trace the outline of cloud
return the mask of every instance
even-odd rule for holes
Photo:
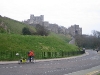
[[[91,33],[91,30],[96,29],[98,30],[100,22],[99,23],[100,17],[100,0],[62,0],[64,1],[60,0],[8,0],[10,1],[6,0],[2,0],[0,6],[0,15],[9,17],[13,19],[21,21],[24,20],[29,19],[31,13],[32,14],[33,14],[37,16],[38,15],[44,15],[44,19],[45,21],[49,21],[51,23],[55,23],[59,25],[66,26],[64,27],[69,27],[71,25],[76,24],[81,25],[79,26],[83,28],[83,32],[86,33]]]

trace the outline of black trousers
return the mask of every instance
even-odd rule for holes
[[[31,62],[31,60],[32,56],[29,56],[29,62]]]

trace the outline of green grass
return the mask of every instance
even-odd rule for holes
[[[9,18],[5,17],[0,17],[0,24],[4,23],[2,24],[5,25],[6,25],[8,30],[10,30],[10,33],[18,34],[22,34],[22,30],[24,27],[28,27],[32,30],[35,31],[34,27],[23,23]]]
[[[71,39],[72,38],[68,35],[58,34],[52,33],[48,36],[44,36],[28,35],[20,35],[22,34],[22,30],[24,27],[28,27],[29,28],[33,31],[35,31],[35,28],[32,26],[25,24],[21,22],[19,22],[15,20],[5,17],[0,17],[0,26],[3,22],[3,25],[6,25],[8,30],[10,30],[10,34],[8,33],[0,33],[0,52],[2,56],[0,56],[0,60],[12,60],[16,59],[16,55],[15,57],[16,52],[24,53],[22,54],[25,55],[27,51],[28,52],[30,50],[34,50],[36,53],[37,58],[41,58],[41,54],[42,56],[44,51],[47,57],[48,56],[48,52],[51,52],[52,54],[54,53],[55,55],[55,52],[58,52],[57,54],[58,56],[56,57],[60,57],[61,57],[62,54],[60,52],[70,52],[70,53],[73,52],[79,51],[77,46],[68,44],[68,43]],[[2,27],[1,30],[2,31],[3,31]],[[72,57],[73,53],[71,55]],[[59,53],[60,53],[60,56],[59,55]]]
[[[23,50],[27,51],[32,49],[36,51],[69,51],[76,50],[79,48],[77,46],[71,45],[70,45],[62,40],[59,39],[55,37],[49,36],[33,36],[29,35],[23,36],[25,35],[11,34],[0,34],[0,51],[4,50],[3,51],[9,50],[7,51],[16,51]]]
[[[62,34],[60,34],[50,33],[49,37],[50,36],[53,36],[57,38],[66,42],[67,43],[71,40],[71,36],[67,34],[66,35]]]
[[[73,52],[79,51],[77,46],[73,45],[71,45],[67,43],[63,40],[55,37],[53,36],[34,36],[28,35],[12,34],[0,33],[0,56],[1,54],[0,60],[17,60],[21,57],[16,57],[16,55],[15,55],[17,52],[21,54],[21,56],[27,57],[27,52],[30,50],[34,50],[35,54],[36,54],[36,58],[40,59],[43,58],[49,58],[48,56],[48,52],[54,53],[56,52],[61,54],[59,55],[58,53],[56,57],[64,57],[66,56],[62,56],[61,53],[64,52],[70,52],[71,54],[69,56],[71,55],[72,56],[74,55]],[[41,53],[45,52],[46,54],[45,56]],[[54,58],[55,58],[55,56],[51,57]],[[75,56],[77,54],[76,52]]]

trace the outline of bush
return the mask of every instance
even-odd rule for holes
[[[0,27],[0,33],[6,33],[6,30],[2,27]]]
[[[31,33],[28,27],[24,27],[22,30],[22,34],[25,35],[31,35]]]

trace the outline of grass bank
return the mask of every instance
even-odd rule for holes
[[[78,50],[78,47],[73,45],[70,45],[64,41],[61,40],[61,39],[51,36],[35,36],[25,35],[27,36],[23,35],[20,35],[16,34],[18,35],[14,34],[0,34],[0,51],[7,51],[5,50],[12,51],[21,51],[22,50],[27,51],[33,49],[35,51],[69,51]]]
[[[18,34],[22,34],[22,29],[25,27],[27,27],[33,31],[35,31],[35,28],[34,27],[21,22],[11,19],[7,17],[1,17],[0,15],[0,25],[3,25],[4,29],[6,26],[7,31],[11,32],[9,33]]]
[[[27,52],[30,50],[34,50],[34,51],[36,54],[36,58],[40,59],[43,58],[48,58],[63,57],[77,55],[78,55],[81,53],[76,51],[79,51],[77,46],[68,44],[67,42],[61,39],[54,36],[35,36],[27,35],[11,34],[5,34],[1,33],[3,34],[0,33],[0,54],[1,56],[0,61],[1,59],[4,60],[15,60],[21,58],[19,57],[17,58],[15,54],[18,52],[23,56],[27,57]]]

